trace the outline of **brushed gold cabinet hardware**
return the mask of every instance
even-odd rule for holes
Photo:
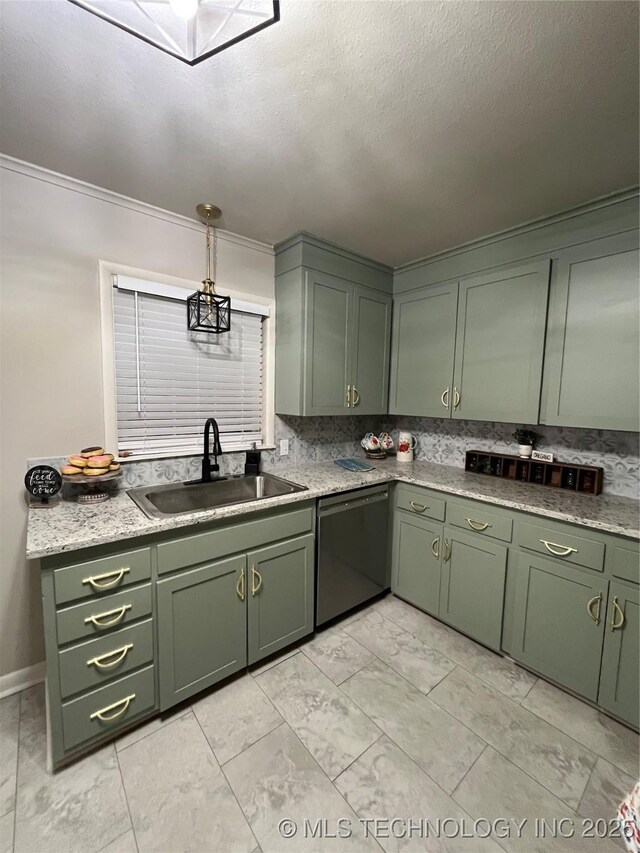
[[[572,553],[578,553],[578,549],[569,546],[565,546],[542,539],[538,540],[545,546],[550,553],[556,556],[566,556]],[[554,550],[554,548],[559,550]]]
[[[624,612],[618,603],[618,599],[615,595],[612,602],[613,606],[612,618],[610,626],[612,631],[618,630],[624,627],[625,621],[625,616]],[[619,621],[616,621],[616,613],[619,617]]]
[[[411,507],[417,512],[421,513],[429,509],[429,506],[420,504],[412,500],[410,502]]]
[[[104,670],[111,669],[115,667],[124,660],[130,650],[135,646],[131,643],[120,648],[91,659],[87,661],[87,666],[94,665],[100,669]],[[112,658],[114,660],[108,660]]]
[[[239,579],[237,583],[236,590],[237,594],[241,601],[245,601],[245,569],[243,568]]]
[[[351,407],[351,390],[352,386],[349,384],[347,385],[346,398],[346,405],[347,407]]]
[[[133,693],[123,699],[116,702],[111,705],[92,713],[89,719],[98,719],[103,722],[110,722],[119,718],[127,711],[132,700],[137,696]],[[123,708],[110,715],[108,713],[120,707],[121,705]]]
[[[83,584],[89,584],[95,589],[100,591],[101,590],[109,589],[117,585],[121,581],[125,574],[130,571],[130,567],[125,567],[118,570],[85,578],[82,581]]]
[[[262,585],[262,577],[258,570],[253,566],[251,567],[252,575],[252,581],[251,590],[252,596],[256,595],[260,589]],[[257,585],[255,585],[255,578],[259,579]]]
[[[597,625],[601,624],[600,623],[601,610],[602,598],[602,593],[599,594],[588,601],[587,605],[587,609],[590,616]],[[597,607],[595,616],[593,610],[594,605]]]
[[[445,562],[449,561],[451,554],[451,544],[445,538],[444,543],[444,560]]]
[[[476,531],[482,531],[492,527],[492,524],[475,520],[465,516],[465,519],[471,528]]]
[[[431,545],[431,550],[433,555],[437,560],[439,557],[439,537],[435,538],[437,539],[434,539]]]
[[[125,604],[118,608],[98,614],[91,615],[84,620],[85,624],[91,623],[100,629],[110,627],[119,623],[124,618],[126,611],[131,609],[132,605],[130,604]],[[109,619],[112,615],[115,618]],[[100,621],[106,619],[108,621]]]
[[[447,409],[449,408],[449,397],[450,389],[447,387],[441,396],[441,401],[444,407]]]
[[[355,385],[353,384],[351,394],[351,407],[357,407],[360,403],[360,395]]]
[[[457,409],[460,403],[460,399],[461,399],[460,393],[456,387],[454,387],[454,399],[453,406],[454,410]]]

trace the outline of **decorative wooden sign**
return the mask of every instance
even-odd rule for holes
[[[37,507],[55,506],[57,502],[56,497],[62,486],[62,477],[58,470],[48,465],[41,465],[30,468],[27,472],[24,479],[25,488],[31,497],[30,506]]]

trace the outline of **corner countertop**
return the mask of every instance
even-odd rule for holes
[[[212,521],[291,504],[378,483],[399,481],[417,485],[614,534],[640,539],[640,502],[632,499],[604,494],[597,496],[575,495],[543,487],[525,485],[466,472],[462,469],[423,461],[400,463],[395,460],[383,460],[373,471],[362,473],[348,472],[330,461],[297,467],[279,467],[270,472],[306,487],[307,491],[162,519],[148,519],[124,490],[105,503],[89,507],[66,501],[51,510],[29,509],[26,556],[33,559],[159,532],[206,524]]]

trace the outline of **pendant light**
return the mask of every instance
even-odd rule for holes
[[[211,220],[221,217],[221,210],[212,204],[199,204],[196,208],[197,213],[206,223],[207,274],[202,283],[202,288],[188,297],[187,302],[187,311],[188,329],[194,331],[202,331],[217,334],[230,331],[230,297],[218,295],[215,291],[215,283],[211,275],[215,276],[217,240],[214,230],[211,225]]]

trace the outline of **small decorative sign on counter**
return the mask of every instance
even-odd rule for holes
[[[29,501],[29,507],[55,507],[59,501],[58,495],[62,486],[62,478],[58,470],[48,465],[39,465],[31,468],[27,471],[24,480],[25,487],[30,496]]]
[[[553,453],[535,450],[533,450],[531,456],[532,460],[534,460],[552,463],[554,461],[554,457]]]

